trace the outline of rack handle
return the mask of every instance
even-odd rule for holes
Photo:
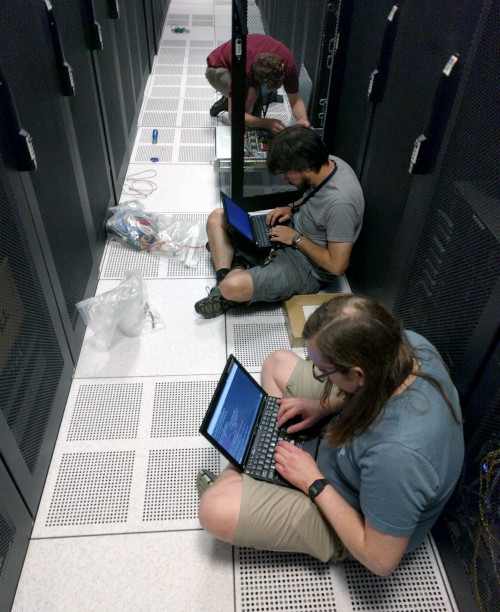
[[[447,61],[441,74],[436,90],[432,106],[425,130],[416,138],[410,161],[409,172],[413,174],[430,174],[434,169],[435,165],[452,108],[461,75],[461,70],[458,53],[453,53]]]
[[[102,29],[100,25],[97,21],[95,17],[95,12],[93,2],[93,0],[85,0],[85,7],[87,15],[88,24],[89,32],[89,48],[92,50],[102,50],[103,48]]]
[[[35,171],[37,168],[37,162],[34,148],[33,147],[31,135],[21,126],[19,117],[12,94],[10,87],[0,66],[0,112],[4,119],[11,137],[17,167],[19,171]]]
[[[109,14],[110,18],[116,20],[118,20],[120,17],[119,0],[108,0]]]
[[[392,55],[398,27],[400,13],[398,4],[394,4],[388,16],[382,42],[377,68],[371,73],[368,90],[368,99],[370,103],[375,104],[379,103],[383,98],[391,65]]]
[[[64,52],[58,26],[50,0],[45,0],[46,11],[55,57],[60,79],[62,92],[64,96],[75,96],[75,87],[72,68],[65,58]]]

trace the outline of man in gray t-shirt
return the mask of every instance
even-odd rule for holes
[[[229,308],[261,301],[271,302],[286,299],[296,294],[317,293],[324,282],[328,282],[344,272],[348,265],[352,247],[360,232],[364,209],[364,200],[360,184],[352,168],[339,158],[328,155],[327,148],[316,132],[299,124],[285,129],[273,138],[268,155],[268,168],[272,174],[282,174],[284,180],[300,189],[304,194],[300,200],[288,206],[277,207],[267,214],[267,223],[271,226],[270,241],[286,247],[278,249],[269,264],[266,256],[250,250],[233,236],[225,220],[222,208],[210,213],[207,223],[209,246],[216,272],[216,283],[208,296],[195,303],[195,310],[205,318],[212,318],[225,313]]]

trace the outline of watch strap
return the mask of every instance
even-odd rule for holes
[[[323,478],[324,479],[319,479],[313,482],[311,486],[309,488],[309,497],[313,502],[315,499],[323,490],[329,483],[328,483],[327,479]]]

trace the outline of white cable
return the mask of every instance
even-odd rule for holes
[[[125,179],[123,187],[123,191],[125,194],[134,196],[138,198],[146,198],[157,189],[157,185],[150,179],[154,178],[158,173],[154,170],[146,170],[140,172],[128,175]]]

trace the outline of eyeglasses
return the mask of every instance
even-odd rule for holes
[[[312,366],[312,370],[313,376],[316,380],[320,382],[324,382],[326,378],[327,378],[337,372],[342,368],[337,368],[330,371],[324,372],[321,370],[313,363]]]

